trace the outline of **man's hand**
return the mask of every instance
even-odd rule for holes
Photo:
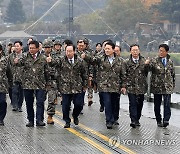
[[[81,54],[81,58],[84,59],[86,55],[84,52]]]
[[[149,64],[150,60],[150,58],[148,57],[145,62],[145,64]]]
[[[50,53],[46,59],[46,60],[49,64],[52,60],[52,57],[50,55]]]
[[[86,92],[87,88],[88,87],[83,87],[83,91]]]
[[[16,59],[15,57],[14,62],[16,65],[19,61],[19,59],[17,58]]]

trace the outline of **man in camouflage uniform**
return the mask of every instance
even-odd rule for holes
[[[29,50],[29,44],[32,40],[33,42],[33,38],[28,38],[27,41],[27,45],[28,46],[24,47],[23,52],[28,52]]]
[[[89,61],[85,61],[86,69],[88,73],[89,78],[88,79],[88,90],[89,88],[88,93],[88,106],[91,106],[92,102],[93,104],[92,99],[92,91],[93,93],[92,88],[92,74],[93,74],[91,65]],[[87,50],[86,49],[86,45],[84,40],[83,39],[79,39],[77,42],[77,48],[76,53],[80,58],[82,54],[87,54],[85,55],[91,56],[91,53]],[[85,92],[82,94],[84,98],[85,95]]]
[[[74,125],[78,125],[79,122],[78,117],[80,113],[83,108],[84,101],[82,95],[84,88],[87,87],[87,75],[84,63],[84,61],[75,54],[75,46],[73,45],[69,45],[65,47],[66,53],[65,57],[61,57],[56,60],[51,57],[48,57],[47,60],[50,64],[51,65],[57,65],[58,70],[59,74],[58,78],[59,82],[59,88],[62,94],[62,103],[63,119],[66,123],[63,128],[69,128],[71,120],[69,116],[71,101],[73,101],[74,105],[74,107],[72,115],[74,120]]]
[[[1,86],[0,91],[0,126],[4,126],[4,119],[6,115],[7,109],[6,94],[7,92],[8,94],[8,78],[10,78],[9,73],[7,58],[1,54],[0,55],[0,88]]]
[[[63,42],[63,49],[62,49],[64,53],[65,51],[65,49],[67,45],[72,45],[73,43],[71,40],[67,39],[66,38]]]
[[[147,83],[148,65],[145,64],[145,58],[140,55],[140,51],[139,46],[140,45],[134,44],[130,46],[130,58],[125,61],[126,67],[126,85],[129,101],[129,107],[130,117],[131,121],[130,126],[134,128],[137,126],[140,126],[139,120],[140,120],[142,108],[143,108],[144,95],[147,91]]]
[[[47,88],[48,94],[47,92],[48,96],[48,103],[47,112],[48,116],[47,120],[47,124],[54,124],[53,118],[52,118],[55,113],[55,107],[56,103],[55,103],[57,99],[58,90],[57,89],[57,77],[55,65],[54,68],[52,65],[52,67],[48,65],[47,69],[48,71],[48,79]],[[45,56],[48,57],[50,56],[54,58],[56,57],[56,54],[54,50],[53,52],[51,46],[52,42],[48,41],[47,41],[43,43],[43,47],[45,52]]]
[[[104,48],[106,43],[108,42],[112,42],[112,40],[104,40],[101,45],[101,50],[97,52],[95,52],[95,55],[104,55],[105,53]],[[104,103],[102,95],[102,93],[99,93],[99,97],[100,107],[99,111],[102,112],[104,111]],[[95,64],[96,73],[96,77],[97,79],[98,71],[97,73],[98,70],[96,65]]]
[[[10,100],[10,104],[12,105],[12,93],[13,79],[12,72],[10,71],[9,70],[10,78],[8,78],[8,82],[9,86],[8,92]],[[5,50],[6,52],[5,51],[6,54],[4,55],[8,57],[11,53],[15,52],[13,50],[13,48],[15,48],[13,43],[11,42],[9,42]],[[2,45],[1,44],[0,47],[2,51],[3,49]],[[8,65],[10,70],[10,68],[9,61],[8,59]]]
[[[62,45],[60,41],[61,40],[55,40],[53,43],[54,47],[53,50],[59,55],[63,54],[61,53],[62,51],[61,52]]]
[[[93,104],[93,100],[91,99],[93,99],[93,95],[94,81],[94,75],[93,77],[95,70],[95,69],[92,64],[88,64],[89,66],[88,70],[89,69],[88,87],[88,91],[87,89],[88,95],[88,106],[91,106]],[[84,50],[88,51],[88,53],[92,56],[94,51],[89,47],[89,40],[86,38],[83,40],[85,45],[85,49]]]
[[[121,47],[118,45],[115,46],[115,51],[116,55],[120,57],[121,51]]]
[[[20,41],[16,41],[14,42],[15,48],[15,52],[14,52],[9,55],[8,62],[10,66],[11,73],[13,77],[12,95],[12,107],[13,105],[12,111],[17,111],[22,112],[22,106],[24,98],[22,83],[23,67],[21,67],[14,63],[14,59],[17,58],[19,59],[22,58],[22,51],[23,47],[22,46],[22,42]]]
[[[63,50],[62,49],[62,45],[59,39],[56,39],[53,43],[54,47],[53,45],[53,52],[54,50],[53,54],[55,57],[64,56],[65,55],[65,51]],[[57,97],[58,97],[59,95],[61,104],[62,106],[62,98],[61,93],[57,91]],[[57,100],[58,100],[56,97],[55,105],[56,104],[57,106],[58,102]],[[55,73],[57,74],[57,68]]]
[[[112,129],[113,124],[117,125],[118,123],[119,114],[119,110],[117,107],[119,103],[120,99],[120,96],[121,90],[124,94],[126,90],[125,87],[123,83],[125,79],[125,70],[123,62],[120,58],[116,56],[114,52],[115,44],[112,42],[107,42],[105,45],[104,52],[105,50],[104,54],[102,54],[93,58],[92,62],[98,66],[97,85],[97,87],[100,94],[101,92],[102,99],[104,103],[105,109],[106,123],[107,129]],[[87,60],[89,57],[87,55],[83,55],[84,60]]]
[[[170,104],[171,100],[171,95],[175,86],[175,69],[173,65],[173,61],[170,59],[170,55],[168,54],[169,48],[169,46],[165,44],[161,44],[159,47],[159,56],[155,58],[152,59],[149,64],[150,66],[150,70],[152,71],[151,80],[151,91],[154,95],[154,110],[157,123],[158,127],[167,127],[169,124],[169,122],[171,114]],[[164,103],[164,111],[163,124],[162,122],[162,118],[160,112],[160,108],[162,100],[163,97]]]
[[[93,88],[95,93],[97,93],[97,82],[96,80],[97,76],[96,78],[97,72],[97,66],[95,65],[93,65],[93,76],[94,88]],[[102,48],[102,44],[99,42],[97,43],[96,44],[96,49],[93,53],[93,56],[95,56],[99,54],[101,52]],[[104,107],[103,107],[100,112],[101,112],[103,108],[104,111]],[[101,105],[101,102],[100,103]]]
[[[34,106],[33,108],[34,100],[34,95],[36,98],[36,126],[45,126],[45,123],[43,122],[44,118],[44,105],[46,92],[47,76],[47,71],[46,73],[47,68],[47,64],[45,55],[39,53],[39,42],[34,40],[29,43],[29,52],[24,53],[22,58],[20,60],[17,58],[14,59],[14,62],[21,66],[24,66],[23,81],[24,94],[26,103],[27,115],[27,117],[29,121],[26,125],[28,127],[34,127]]]

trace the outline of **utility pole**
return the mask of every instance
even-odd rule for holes
[[[69,0],[69,35],[67,36],[72,37],[73,27],[73,0]]]

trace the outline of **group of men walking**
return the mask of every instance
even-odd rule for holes
[[[170,103],[171,95],[175,86],[175,73],[173,63],[168,53],[169,49],[168,45],[162,43],[159,47],[159,52],[158,56],[150,60],[149,58],[145,59],[140,53],[139,45],[135,44],[130,46],[130,54],[129,59],[125,60],[120,57],[121,48],[117,46],[110,40],[104,41],[103,48],[101,43],[97,43],[95,52],[89,49],[88,43],[87,39],[81,39],[77,41],[77,47],[69,40],[64,41],[64,47],[61,51],[62,44],[56,40],[53,42],[47,41],[43,43],[44,50],[40,52],[38,41],[33,40],[28,44],[29,48],[28,52],[22,53],[22,42],[16,41],[14,44],[17,49],[8,56],[1,56],[0,63],[0,84],[1,88],[0,95],[0,125],[4,125],[4,117],[5,119],[7,105],[6,100],[6,94],[8,91],[8,81],[12,83],[12,110],[22,112],[21,108],[24,97],[25,98],[28,122],[25,126],[29,127],[33,127],[35,121],[37,126],[45,126],[44,117],[44,103],[46,99],[46,95],[48,95],[48,106],[47,111],[48,115],[47,124],[54,124],[53,117],[55,113],[55,104],[59,91],[62,97],[62,106],[63,118],[65,122],[64,128],[69,128],[71,124],[70,112],[71,102],[73,102],[74,106],[72,113],[73,121],[75,125],[79,125],[79,115],[83,109],[85,93],[88,88],[88,106],[92,106],[93,88],[99,92],[100,104],[100,113],[105,109],[106,125],[107,129],[112,129],[114,125],[119,125],[120,98],[121,94],[127,94],[129,99],[129,109],[131,122],[130,125],[133,129],[140,125],[141,112],[143,107],[144,95],[147,91],[147,78],[148,72],[151,72],[151,91],[154,95],[154,110],[158,127],[168,127],[171,113],[170,108]],[[162,97],[164,102],[164,115],[162,120],[160,112],[160,106],[162,102]],[[33,107],[34,101],[34,96],[36,99],[36,115]],[[56,46],[57,50],[51,48],[57,44],[61,47]]]

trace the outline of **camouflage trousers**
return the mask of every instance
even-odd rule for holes
[[[48,101],[47,114],[50,115],[54,115],[55,113],[55,106],[56,106],[55,102],[57,98],[58,94],[57,85],[56,80],[53,80],[52,79],[50,88],[47,93],[48,95]]]
[[[88,87],[88,91],[87,89],[88,93],[88,99],[92,99],[93,97],[93,88],[92,87]]]

